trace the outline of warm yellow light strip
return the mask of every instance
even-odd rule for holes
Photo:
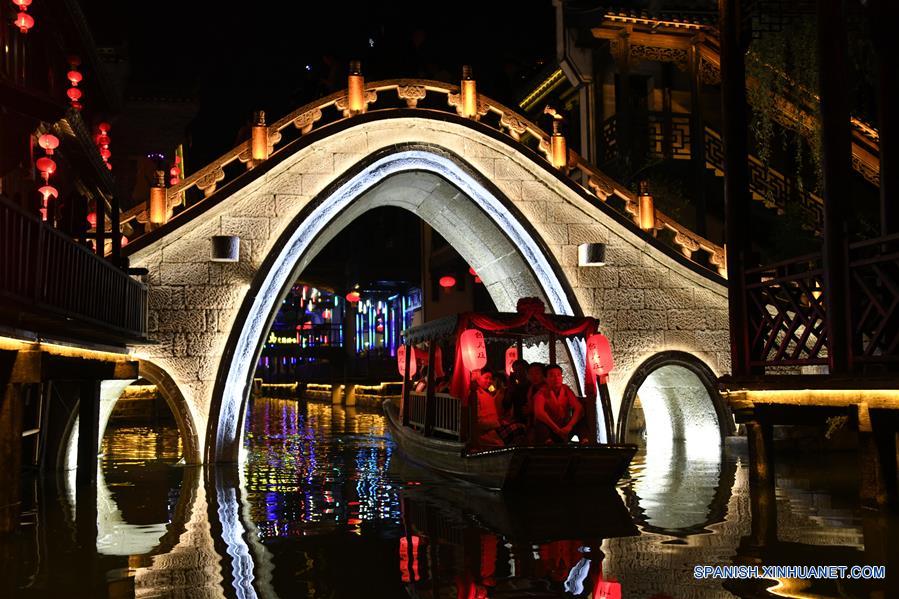
[[[554,71],[521,101],[519,105],[523,110],[527,111],[540,102],[553,90],[561,84],[565,79],[563,71],[560,67]]]
[[[45,342],[38,342],[28,341],[6,337],[0,337],[0,350],[29,351],[42,351],[52,355],[106,361],[120,362],[135,359],[127,353],[119,353],[87,349]]]
[[[376,385],[355,385],[356,393],[368,391],[384,391],[388,385],[397,385],[402,383],[399,381],[395,381],[393,382],[382,382]],[[309,384],[305,387],[307,391],[331,391],[333,386],[330,384]],[[348,385],[338,385],[344,387]]]
[[[610,21],[646,25],[656,27],[663,26],[675,28],[700,30],[702,29],[711,28],[711,26],[702,24],[678,21],[672,21],[623,15],[610,14],[606,14],[603,18]]]
[[[899,389],[878,389],[852,390],[807,389],[805,390],[743,390],[726,392],[723,394],[735,408],[743,404],[770,404],[793,405],[822,406],[844,406],[866,404],[871,408],[899,408]]]

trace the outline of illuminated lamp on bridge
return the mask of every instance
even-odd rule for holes
[[[476,83],[472,76],[472,71],[470,65],[464,65],[462,69],[460,108],[461,115],[467,118],[471,118],[476,119],[478,115],[477,96]]]
[[[212,236],[212,254],[211,261],[216,262],[239,262],[240,237],[236,236],[230,236],[222,235],[222,236]]]
[[[251,148],[251,157],[253,161],[263,161],[269,157],[269,150],[268,129],[266,125],[264,111],[256,111],[253,118],[254,122],[252,127],[250,144]]]
[[[167,222],[168,218],[168,210],[166,189],[165,182],[165,172],[161,170],[156,170],[156,181],[154,185],[150,187],[149,210],[149,222],[153,227],[157,227]]]
[[[641,229],[645,231],[649,231],[655,229],[656,224],[655,219],[655,213],[653,197],[649,191],[648,181],[641,181],[640,186],[640,191],[638,201],[638,223]]]
[[[347,112],[351,115],[360,114],[366,111],[364,84],[364,78],[361,72],[361,61],[354,60],[350,62],[348,80]]]
[[[439,285],[443,288],[447,290],[451,288],[455,287],[456,283],[457,283],[456,278],[450,275],[442,276],[439,280]]]

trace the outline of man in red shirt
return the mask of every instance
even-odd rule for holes
[[[553,364],[546,369],[546,384],[534,397],[534,440],[536,444],[567,443],[570,439],[574,428],[583,416],[583,408],[580,402],[568,386],[563,383],[563,374],[560,366]]]

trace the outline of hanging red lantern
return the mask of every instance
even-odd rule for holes
[[[447,289],[454,287],[456,285],[456,281],[455,277],[448,275],[442,276],[439,280],[439,285],[444,288]]]
[[[44,185],[37,190],[42,195],[44,206],[50,198],[54,198],[54,199],[58,197],[58,191],[55,187],[48,185]]]
[[[351,303],[356,303],[360,301],[361,295],[358,291],[354,290],[346,294],[346,300]]]
[[[67,78],[72,86],[77,86],[83,79],[83,75],[78,71],[73,69],[67,72]]]
[[[51,158],[47,157],[41,157],[36,161],[36,165],[37,169],[41,172],[43,177],[45,181],[55,172],[57,164]]]
[[[127,237],[123,235],[122,234],[121,239],[120,247],[125,247],[128,243],[129,241]]]
[[[399,374],[404,377],[406,376],[405,372],[406,358],[407,351],[412,351],[412,355],[410,357],[410,365],[409,378],[411,379],[415,374],[417,370],[417,364],[414,350],[408,350],[406,344],[398,346],[397,351],[397,361]]]
[[[24,12],[19,12],[14,20],[14,24],[19,28],[21,33],[27,34],[30,29],[34,26],[34,20],[28,13]]]
[[[82,96],[82,92],[79,88],[71,87],[66,92],[68,97],[73,103],[78,101]]]
[[[96,140],[96,144],[101,147],[106,147],[110,145],[111,140],[109,136],[104,133],[102,133],[97,136]]]
[[[24,11],[28,9],[26,8],[31,5],[32,0],[12,0],[13,4],[17,6],[20,10]]]
[[[609,342],[606,336],[597,333],[590,336],[587,340],[587,357],[588,365],[594,376],[600,377],[600,382],[604,382],[609,373],[614,369],[614,361]]]
[[[474,329],[467,329],[462,334],[460,340],[461,345],[460,350],[465,368],[470,371],[482,369],[486,364],[487,359],[485,342],[483,334],[480,330]]]
[[[52,155],[54,151],[59,145],[59,139],[55,136],[51,134],[44,134],[39,137],[38,142],[39,146],[44,149],[47,155]]]
[[[506,350],[505,355],[505,369],[507,376],[511,376],[514,363],[519,359],[518,350],[516,346],[511,346]]]
[[[93,212],[93,211],[88,213],[87,217],[87,221],[90,225],[92,228],[96,228],[97,220],[97,216],[96,212]]]
[[[473,276],[477,276],[477,274],[474,268],[470,266],[469,270],[469,274],[470,274]]]
[[[478,276],[477,275],[474,279],[474,282],[477,284],[481,284],[482,282],[481,278]]]
[[[68,60],[70,68],[67,74],[67,78],[70,82],[71,86],[66,93],[73,107],[79,111],[82,107],[80,100],[83,92],[77,86],[83,79],[83,75],[77,68],[80,64],[80,59],[76,56],[71,56]]]

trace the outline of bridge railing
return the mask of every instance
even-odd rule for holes
[[[79,326],[79,335],[109,339],[144,339],[147,335],[147,287],[57,230],[48,226],[37,217],[23,211],[4,198],[0,197],[0,305],[13,304],[13,314],[20,315],[11,324],[17,328],[30,327],[40,333],[71,334],[72,327]]]
[[[586,197],[596,202],[605,203],[638,222],[639,204],[636,194],[596,168],[572,150],[566,150],[564,158],[554,157],[554,137],[529,120],[490,98],[477,93],[475,104],[464,107],[460,86],[436,81],[416,79],[397,79],[366,83],[362,96],[362,109],[351,110],[346,89],[305,105],[266,127],[267,156],[276,156],[289,142],[309,133],[368,110],[413,109],[460,113],[469,110],[473,112],[469,117],[508,136],[516,142],[543,156],[579,185]],[[239,167],[252,168],[262,161],[253,158],[254,148],[251,139],[241,143],[171,188],[164,190],[168,212],[180,206],[189,207],[212,195],[221,184],[236,178],[244,171]],[[649,234],[659,235],[685,256],[703,266],[726,276],[724,248],[690,230],[659,210],[654,209],[654,225]],[[122,223],[148,223],[150,206],[146,203],[133,208],[122,216]]]

